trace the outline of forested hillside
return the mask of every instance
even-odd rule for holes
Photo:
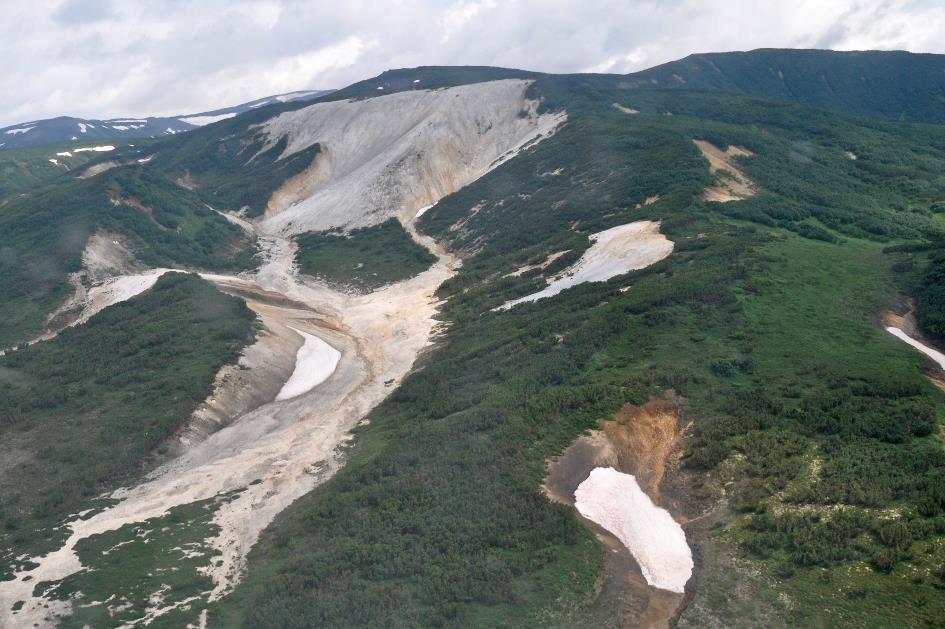
[[[693,423],[683,470],[691,485],[687,516],[709,519],[686,530],[698,543],[705,572],[679,622],[685,626],[767,624],[931,622],[941,614],[945,551],[945,454],[937,436],[944,397],[923,375],[923,360],[876,325],[877,312],[925,280],[926,253],[885,250],[897,243],[936,243],[942,238],[937,205],[944,197],[942,128],[868,122],[808,108],[716,93],[582,89],[583,79],[540,77],[534,88],[548,107],[566,107],[570,123],[557,135],[436,205],[419,220],[420,229],[465,254],[463,269],[440,289],[449,330],[400,390],[373,413],[345,470],[280,516],[253,551],[246,581],[214,610],[229,625],[339,626],[381,624],[434,626],[581,625],[595,610],[601,552],[566,507],[548,502],[539,491],[547,459],[626,402],[641,404],[671,389],[686,400],[685,421]],[[658,220],[677,248],[666,261],[604,284],[587,284],[549,299],[496,314],[490,308],[542,286],[542,278],[568,266],[588,245],[587,234],[642,218]],[[755,197],[727,203],[705,202],[700,195],[713,180],[694,143],[696,139],[749,150],[737,163],[758,186]],[[510,274],[560,251],[569,251],[545,270]],[[941,308],[933,299],[919,299],[920,311]],[[613,102],[641,113],[623,113]]]
[[[903,51],[859,51],[847,52],[820,50],[761,49],[747,52],[697,54],[628,76],[630,87],[652,89],[717,90],[740,93],[764,99],[792,102],[857,115],[892,120],[939,123],[945,122],[945,58],[941,55],[908,53]]]
[[[88,179],[70,179],[12,199],[3,205],[0,214],[0,232],[3,236],[0,260],[0,345],[6,346],[39,331],[46,315],[54,310],[70,292],[69,273],[80,271],[82,253],[88,239],[99,230],[122,234],[131,239],[136,257],[143,263],[155,267],[176,265],[220,270],[246,268],[252,261],[251,245],[243,232],[200,202],[198,197],[151,170],[138,164],[108,171]]]
[[[395,69],[322,98],[359,100],[508,78],[529,79],[527,106],[568,115],[561,125],[504,154],[477,179],[421,211],[405,202],[393,220],[356,230],[264,232],[262,220],[287,182],[297,193],[330,181],[317,159],[340,148],[316,143],[285,158],[286,138],[268,148],[257,124],[305,104],[274,104],[146,147],[123,147],[108,157],[119,165],[86,179],[26,175],[0,207],[0,347],[33,339],[73,287],[89,238],[101,232],[128,239],[138,265],[231,272],[209,276],[229,297],[193,275],[168,273],[150,290],[58,335],[0,357],[0,496],[7,575],[62,542],[62,517],[119,504],[94,497],[138,476],[161,456],[161,444],[193,411],[222,365],[233,363],[252,337],[252,309],[268,317],[259,335],[267,389],[231,432],[218,432],[209,466],[188,471],[234,480],[228,490],[84,537],[72,548],[85,569],[49,577],[28,602],[63,606],[62,626],[181,625],[206,621],[210,627],[553,627],[616,626],[648,601],[613,589],[616,580],[648,587],[635,564],[621,568],[595,528],[570,505],[548,499],[548,466],[579,438],[627,408],[661,400],[678,410],[678,428],[658,503],[682,526],[696,563],[680,607],[664,613],[677,627],[936,626],[945,615],[945,372],[883,328],[891,315],[928,344],[945,340],[945,64],[939,55],[766,50],[692,57],[633,75],[553,75],[486,67]],[[673,247],[667,258],[606,280],[582,283],[546,298],[505,307],[574,269],[602,232],[639,221],[654,221]],[[464,155],[450,139],[409,153],[419,172],[435,157]],[[298,372],[325,376],[300,395],[281,395],[280,387]],[[461,123],[486,134],[491,120],[484,110]],[[104,602],[111,592],[130,604],[116,611]],[[383,206],[385,191],[372,189],[366,205]],[[243,495],[247,507],[215,516]],[[424,290],[408,290],[421,276],[434,279]],[[252,466],[235,469],[252,448]]]
[[[0,579],[8,578],[12,559],[27,550],[35,550],[48,542],[41,528],[58,521],[105,491],[135,477],[150,466],[149,459],[160,458],[158,448],[210,393],[214,376],[223,365],[235,362],[242,348],[252,340],[254,315],[241,300],[222,294],[197,276],[171,273],[162,277],[150,291],[101,312],[82,325],[64,331],[56,338],[0,357],[0,440],[4,445],[4,463],[0,480],[0,546],[3,550]]]

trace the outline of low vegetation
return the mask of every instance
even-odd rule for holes
[[[13,548],[36,541],[37,529],[78,510],[77,505],[138,474],[164,442],[208,395],[216,372],[225,364],[235,362],[243,346],[252,339],[254,316],[241,300],[221,294],[198,276],[172,273],[164,275],[150,291],[100,312],[83,325],[63,331],[59,336],[0,357],[0,439],[4,444],[3,474],[0,478],[0,545],[5,560],[0,575],[8,570]]]
[[[203,205],[195,195],[143,166],[125,166],[85,180],[68,180],[11,200],[0,208],[0,346],[5,347],[25,339],[41,329],[47,315],[61,303],[72,289],[67,274],[81,269],[81,255],[88,238],[99,229],[125,235],[130,239],[137,258],[146,265],[225,270],[240,270],[252,265],[253,249],[246,235],[237,227]]]
[[[936,624],[945,610],[945,453],[940,438],[945,395],[926,378],[927,360],[881,329],[877,314],[907,294],[917,298],[917,319],[928,336],[945,338],[944,207],[945,131],[939,127],[876,121],[718,92],[615,89],[605,78],[537,76],[532,92],[548,108],[567,107],[570,122],[561,131],[431,208],[419,228],[463,256],[463,268],[440,288],[446,330],[398,389],[370,414],[342,471],[279,515],[252,550],[245,580],[209,612],[220,626],[579,626],[597,597],[604,553],[570,508],[548,501],[539,490],[547,460],[625,403],[642,404],[672,389],[680,396],[688,435],[684,461],[688,507],[706,518],[689,525],[702,577],[679,622],[684,626],[763,624],[774,626]],[[15,413],[7,433],[23,439],[42,434],[59,478],[49,478],[51,501],[17,495],[9,539],[30,540],[25,513],[54,514],[130,471],[205,391],[211,369],[232,357],[249,326],[246,313],[186,321],[166,313],[163,299],[137,311],[134,300],[89,321],[108,330],[109,365],[161,356],[164,362],[113,369],[89,358],[88,326],[70,332],[68,348],[44,344],[1,360]],[[161,244],[141,257],[236,267],[243,258],[214,215],[197,212],[201,201],[258,214],[269,191],[315,155],[283,165],[277,146],[244,176],[272,173],[272,180],[230,196],[226,189],[248,157],[232,122],[168,141],[157,175],[127,171],[10,202],[0,210],[0,298],[7,338],[48,309],[63,273],[77,264],[70,231],[87,236],[90,210],[64,213],[73,222],[49,218],[43,207],[72,207],[64,195],[110,195],[163,211],[142,212],[133,205],[97,205],[96,224]],[[394,222],[348,234],[305,235],[299,239],[299,263],[307,273],[365,290],[421,272],[429,263]],[[544,286],[546,278],[577,260],[595,232],[642,219],[657,220],[676,248],[670,257],[648,268],[497,313],[492,308]],[[692,140],[750,149],[737,163],[758,187],[755,197],[726,203],[704,202],[701,192],[715,181]],[[113,433],[88,432],[57,447],[44,425],[80,428],[94,416],[63,414],[64,403],[119,419]],[[129,440],[132,456],[91,466],[94,479],[72,471],[110,437]],[[410,89],[415,76],[446,83],[452,80],[442,68],[385,74],[393,89]],[[62,584],[60,593],[105,591],[94,572]],[[79,552],[96,552],[129,536],[128,530],[92,541]],[[208,587],[189,568],[178,584],[185,595]],[[128,359],[117,340],[134,328],[142,346]],[[165,186],[179,176],[199,183],[193,197]],[[221,344],[199,350],[209,362],[188,363],[189,352],[208,339]],[[62,385],[26,399],[29,389],[59,378]],[[45,270],[31,249],[52,253],[55,270]],[[140,383],[144,379],[174,387],[161,396]],[[512,273],[568,250],[546,268]],[[201,512],[182,514],[199,530],[208,524]],[[497,76],[495,70],[475,68],[463,80]],[[83,360],[90,379],[68,375]],[[613,108],[615,101],[640,112],[631,116]],[[358,98],[371,87],[367,81],[349,93]]]
[[[566,507],[548,502],[539,491],[545,460],[626,402],[641,404],[671,388],[687,400],[685,419],[695,423],[685,459],[695,494],[713,504],[726,486],[731,497],[715,531],[691,532],[743,567],[728,575],[755,605],[748,616],[710,583],[701,585],[691,606],[695,620],[769,617],[783,623],[838,622],[851,615],[868,619],[876,602],[855,592],[883,592],[884,613],[922,624],[945,613],[940,598],[912,608],[913,594],[945,587],[938,559],[945,505],[941,491],[945,460],[938,434],[943,396],[923,375],[924,359],[881,329],[875,315],[927,267],[925,253],[885,254],[883,246],[936,239],[941,231],[929,206],[944,195],[936,148],[945,138],[941,131],[860,121],[789,105],[770,105],[731,95],[649,93],[630,103],[643,113],[629,117],[610,106],[618,94],[587,95],[566,81],[538,80],[548,107],[567,102],[571,123],[559,134],[438,204],[423,217],[420,228],[467,254],[462,271],[441,288],[449,332],[396,393],[373,413],[346,468],[280,516],[251,553],[248,579],[213,613],[227,624],[247,626],[452,625],[574,624],[593,600],[602,554]],[[605,283],[583,285],[541,302],[490,314],[497,304],[534,290],[588,247],[587,234],[642,218],[657,219],[677,248],[668,260]],[[693,139],[748,147],[755,155],[740,163],[762,192],[750,200],[721,204],[701,201],[701,191],[713,181]],[[853,593],[828,607],[799,595],[821,576]],[[570,248],[552,267],[509,277],[509,272]],[[909,259],[916,273],[899,278],[891,269]],[[861,157],[855,164],[843,152],[853,145]]]
[[[339,232],[323,232],[303,234],[297,238],[298,249],[297,260],[302,273],[312,275],[331,283],[369,291],[387,284],[412,277],[426,270],[437,259],[434,255],[413,241],[396,219],[391,219],[377,226],[354,230],[347,234]]]
[[[0,204],[16,194],[27,191],[56,180],[69,178],[71,171],[79,168],[99,156],[94,152],[71,153],[70,146],[44,146],[39,148],[17,149],[0,151]],[[70,156],[56,155],[62,152],[70,152]],[[51,158],[59,163],[52,163]]]

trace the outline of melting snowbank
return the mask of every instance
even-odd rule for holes
[[[296,397],[309,391],[319,384],[325,381],[335,370],[341,357],[341,353],[319,337],[291,328],[303,337],[305,343],[298,349],[295,369],[275,399],[281,401]]]
[[[79,317],[72,325],[87,321],[92,316],[107,307],[130,299],[153,287],[161,276],[172,269],[151,269],[141,274],[119,276],[110,279],[99,285],[89,289],[85,304]]]
[[[181,121],[198,126],[202,126],[235,117],[237,115],[234,111],[227,113],[215,115],[192,116],[184,118],[180,118]]]
[[[639,486],[634,476],[619,472],[612,468],[595,468],[575,492],[575,506],[582,515],[614,534],[627,548],[639,564],[646,581],[654,587],[679,593],[684,592],[686,584],[692,574],[694,563],[683,529],[666,510],[657,507]]]
[[[549,282],[547,287],[535,293],[509,301],[494,310],[509,309],[519,304],[557,295],[564,290],[586,282],[601,282],[630,271],[644,268],[667,257],[673,250],[674,243],[659,232],[659,223],[652,221],[639,221],[619,226],[594,234],[590,237],[594,244],[587,250],[577,262]]]
[[[943,369],[945,369],[945,354],[927,346],[911,337],[898,327],[890,326],[885,329],[901,340],[905,342],[933,360]]]

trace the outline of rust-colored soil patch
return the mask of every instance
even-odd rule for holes
[[[688,520],[679,511],[678,496],[661,496],[661,488],[667,493],[676,493],[676,482],[670,482],[677,472],[678,454],[681,450],[683,431],[679,425],[680,407],[672,398],[661,398],[639,406],[626,404],[610,418],[600,421],[600,429],[579,438],[558,457],[549,463],[548,472],[542,488],[550,500],[573,506],[575,490],[596,467],[610,467],[635,476],[639,484],[655,503],[668,509],[680,523]],[[596,602],[587,612],[587,626],[617,627],[621,629],[669,627],[684,601],[684,595],[658,589],[648,585],[631,554],[616,537],[590,520],[581,518],[605,548],[604,581]]]
[[[678,431],[678,408],[674,402],[667,400],[653,400],[642,406],[625,405],[611,419],[600,423],[610,447],[610,454],[613,459],[609,463],[618,470],[634,475],[642,489],[658,504],[660,495],[659,489],[664,475],[668,458],[675,445]]]
[[[754,195],[757,189],[755,183],[736,165],[735,158],[753,156],[752,152],[745,148],[731,145],[724,151],[704,140],[693,140],[705,159],[709,162],[710,170],[717,178],[717,184],[705,190],[703,197],[706,201],[725,202],[745,199]]]

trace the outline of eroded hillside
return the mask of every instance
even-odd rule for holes
[[[912,294],[927,342],[940,335],[944,131],[938,127],[866,121],[820,110],[715,92],[637,89],[620,77],[538,75],[485,68],[392,71],[309,105],[272,105],[136,151],[121,149],[106,158],[116,165],[80,181],[68,178],[0,206],[7,342],[47,339],[3,357],[2,384],[18,402],[2,414],[8,428],[41,411],[48,431],[72,425],[61,403],[81,405],[93,429],[110,435],[154,393],[144,356],[160,356],[172,346],[149,335],[178,321],[153,303],[181,269],[198,271],[212,299],[192,301],[185,314],[207,328],[225,321],[210,303],[238,304],[257,321],[250,339],[235,322],[189,348],[226,358],[194,373],[188,400],[122,469],[74,487],[65,502],[40,511],[27,500],[3,539],[6,581],[0,581],[0,617],[8,624],[203,626],[734,626],[934,622],[942,613],[945,454],[939,436],[944,399],[926,359],[883,329],[877,314]],[[103,323],[142,338],[90,384],[72,380],[58,393],[40,393],[25,364],[38,355],[45,371],[60,379],[54,360],[75,337],[94,347]],[[637,509],[611,503],[630,493],[652,521],[672,525],[674,565],[664,564]],[[51,451],[16,447],[3,474],[30,472]],[[51,450],[66,464],[82,465],[68,441]],[[95,412],[100,385],[116,396],[108,412]]]

